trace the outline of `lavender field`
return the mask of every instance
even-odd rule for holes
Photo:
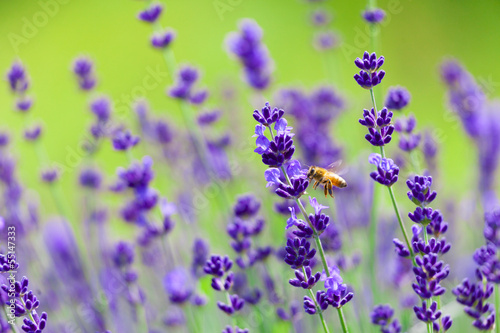
[[[327,0],[247,0],[131,1],[24,0],[0,3],[0,64],[4,79],[0,93],[0,333],[108,333],[209,332],[383,333],[500,332],[496,321],[500,306],[500,210],[498,183],[500,148],[500,68],[492,62],[500,51],[497,40],[499,3],[463,1],[361,0],[338,2]]]

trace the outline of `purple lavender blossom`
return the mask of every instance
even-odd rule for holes
[[[468,279],[464,279],[457,287],[453,289],[453,294],[456,296],[457,302],[465,306],[465,312],[474,319],[473,326],[480,330],[484,330],[487,331],[492,329],[495,323],[495,309],[493,304],[487,302],[493,293],[494,291],[494,285],[489,282],[485,284],[483,282],[479,281],[475,283],[471,283]]]
[[[7,74],[7,78],[9,82],[10,86],[12,92],[18,94],[22,94],[28,89],[29,85],[29,79],[26,72],[25,68],[21,62],[16,62],[12,64],[12,65]]]
[[[175,38],[175,33],[172,29],[168,29],[163,31],[154,33],[151,38],[151,45],[156,48],[159,49],[164,49],[168,47],[173,41]]]
[[[384,146],[389,143],[390,143],[394,129],[394,126],[391,124],[393,113],[384,108],[376,113],[373,107],[370,111],[365,109],[363,111],[363,118],[359,119],[359,123],[364,126],[368,128],[369,132],[364,138],[374,146]]]
[[[264,124],[261,128],[256,127],[256,136],[258,136],[256,141],[257,147],[254,151],[261,155],[263,163],[271,167],[279,167],[289,162],[295,151],[295,147],[293,144],[292,134],[290,134],[291,127],[288,127],[286,119],[281,119],[275,123],[274,129],[277,131],[271,141],[264,135]]]
[[[177,268],[167,273],[163,281],[163,285],[171,302],[177,304],[181,304],[187,301],[192,296],[194,292],[194,288],[191,276],[188,271],[184,268]]]
[[[323,26],[328,25],[331,21],[332,20],[331,16],[327,11],[320,9],[319,9],[312,12],[311,17],[311,22],[316,26]]]
[[[332,124],[343,111],[345,107],[345,103],[343,97],[333,88],[326,86],[321,86],[306,94],[297,89],[289,89],[281,91],[279,95],[280,99],[279,104],[284,106],[295,119],[296,145],[301,148],[303,162],[312,165],[327,166],[333,161],[341,159],[342,149],[335,141],[331,133]]]
[[[113,250],[111,256],[114,263],[116,267],[123,267],[131,265],[134,261],[134,250],[133,245],[127,242],[122,241],[117,243]]]
[[[310,289],[314,287],[316,283],[320,280],[321,276],[321,272],[317,272],[313,274],[312,270],[310,266],[306,266],[303,270],[295,270],[295,278],[289,280],[289,284],[295,287],[300,287],[304,289]]]
[[[416,121],[415,117],[411,114],[408,118],[400,118],[396,120],[394,127],[396,131],[400,134],[399,148],[404,151],[409,152],[413,151],[415,149],[419,146],[421,139],[421,133],[413,133],[416,126]]]
[[[10,137],[8,133],[6,132],[0,132],[0,149],[7,146],[10,142]]]
[[[57,169],[55,168],[50,168],[43,171],[42,170],[41,176],[42,180],[46,183],[51,184],[57,181],[59,177],[59,173]]]
[[[146,9],[142,11],[138,14],[138,19],[148,23],[154,23],[158,19],[162,12],[163,8],[162,4],[157,3],[153,3]]]
[[[446,253],[450,250],[451,246],[442,235],[447,231],[447,224],[443,222],[440,212],[427,206],[436,198],[437,193],[431,189],[432,181],[432,177],[428,176],[417,176],[407,181],[407,185],[410,190],[408,193],[408,197],[417,207],[414,212],[409,214],[409,218],[425,227],[423,228],[417,225],[412,226],[413,235],[412,242],[412,249],[415,254],[413,272],[417,281],[412,284],[414,292],[422,299],[422,306],[414,306],[414,311],[418,319],[428,324],[432,324],[437,332],[441,329],[445,331],[451,327],[452,322],[449,316],[443,317],[439,322],[437,321],[441,316],[441,312],[437,307],[437,303],[433,301],[433,297],[439,297],[447,291],[442,285],[442,281],[447,278],[450,272],[449,266],[439,259],[440,256]],[[428,240],[428,234],[435,236]],[[419,235],[424,232],[423,240]],[[397,251],[401,252],[401,248]]]
[[[474,80],[471,74],[466,71],[458,62],[451,60],[443,63],[441,67],[441,75],[449,90],[448,94],[450,106],[460,118],[467,134],[474,138],[478,138],[481,133],[480,119],[486,105],[486,97],[480,86]]]
[[[269,56],[267,48],[262,44],[262,30],[254,20],[246,19],[240,22],[239,32],[232,32],[227,38],[226,43],[228,47],[228,51],[236,56],[243,65],[245,77],[248,84],[255,89],[260,90],[264,90],[269,86],[271,79],[271,60]]]
[[[102,180],[102,176],[100,172],[98,170],[91,168],[86,168],[81,170],[79,177],[79,182],[81,186],[86,188],[93,189],[99,189],[101,185]]]
[[[328,308],[329,302],[329,301],[325,292],[321,290],[319,290],[316,294],[315,300],[314,300],[307,296],[304,296],[304,306],[305,312],[311,315],[312,315],[316,314],[318,310],[324,311]],[[317,302],[319,309],[317,308],[316,303]]]
[[[211,110],[213,111],[208,111],[200,113],[197,118],[198,124],[202,126],[205,126],[210,125],[216,122],[220,119],[221,113],[219,110]]]
[[[233,295],[229,296],[229,299],[230,303],[226,304],[222,302],[217,302],[217,305],[219,309],[229,315],[231,315],[239,311],[244,307],[245,301],[237,295]]]
[[[300,269],[304,266],[309,266],[310,260],[314,258],[316,251],[313,247],[311,250],[311,244],[306,239],[295,238],[287,240],[286,253],[284,260],[293,269]]]
[[[199,77],[199,73],[197,69],[189,66],[185,66],[180,68],[177,74],[177,79],[175,85],[169,89],[169,95],[174,98],[186,100],[190,99],[193,93],[193,87],[196,83]]]
[[[29,111],[32,105],[32,99],[26,95],[26,91],[28,90],[30,82],[29,83],[29,78],[24,67],[21,62],[15,62],[8,71],[7,76],[12,93],[16,96],[15,106],[18,111],[25,112]]]
[[[235,216],[242,218],[252,217],[256,215],[261,207],[261,203],[254,196],[249,194],[250,195],[243,195],[237,198],[237,201],[233,208],[233,213],[234,211]]]
[[[94,64],[89,58],[85,57],[77,57],[73,63],[73,71],[77,78],[80,89],[85,91],[89,91],[93,89],[96,84],[96,80],[94,70]]]
[[[394,163],[392,159],[382,158],[381,155],[373,153],[369,158],[369,163],[377,166],[377,171],[370,173],[370,177],[374,180],[382,185],[387,186],[391,186],[397,182],[399,173],[399,167]]]
[[[208,243],[202,238],[198,238],[194,240],[192,250],[193,254],[192,258],[192,270],[195,276],[201,276],[203,273],[203,267],[208,259],[209,247]],[[202,271],[200,273],[200,267]]]
[[[327,30],[329,31],[325,31],[317,32],[314,36],[313,44],[315,48],[319,51],[327,51],[335,48],[339,46],[340,42],[340,38],[336,32],[331,30]]]
[[[377,59],[375,52],[369,54],[366,50],[362,58],[356,58],[355,65],[361,70],[359,74],[355,74],[354,77],[355,81],[362,87],[366,89],[370,89],[377,85],[381,82],[385,75],[385,71],[382,70],[378,71],[383,64],[386,59],[382,56]]]
[[[119,128],[119,129],[115,130],[112,139],[113,148],[116,150],[121,151],[126,151],[135,146],[140,142],[140,138],[137,136],[133,136],[130,132],[130,131]]]
[[[372,323],[381,327],[381,333],[400,333],[402,329],[401,325],[397,319],[393,319],[394,311],[390,305],[377,305],[370,314]]]
[[[395,110],[399,111],[406,107],[410,102],[411,96],[407,89],[403,87],[398,86],[396,87],[390,87],[385,100],[385,105],[389,110]]]
[[[369,9],[365,10],[362,14],[363,19],[368,23],[371,24],[375,24],[380,23],[384,20],[386,16],[385,11],[379,8],[372,8],[374,9]]]
[[[284,114],[284,110],[276,108],[272,108],[268,102],[266,102],[264,107],[263,107],[261,111],[257,110],[254,110],[253,115],[254,119],[264,126],[269,127],[276,122],[281,119]],[[256,130],[257,132],[257,127]]]
[[[432,202],[436,198],[437,194],[436,192],[431,190],[432,180],[432,176],[414,176],[413,180],[409,179],[406,183],[410,191],[409,190],[407,194],[409,199],[418,206],[426,206]]]
[[[31,127],[25,129],[24,136],[27,141],[35,142],[36,141],[39,139],[42,133],[42,127],[39,125],[35,125]]]

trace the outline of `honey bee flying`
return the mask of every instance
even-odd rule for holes
[[[311,180],[314,180],[313,189],[316,189],[319,184],[323,185],[324,189],[325,197],[329,194],[333,199],[333,187],[343,188],[347,186],[346,182],[341,176],[333,171],[339,166],[341,162],[337,161],[325,169],[317,166],[310,166],[307,173],[307,177]]]

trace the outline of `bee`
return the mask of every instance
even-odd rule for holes
[[[316,189],[319,184],[324,185],[324,191],[325,197],[329,194],[334,199],[333,191],[333,187],[344,188],[347,186],[347,182],[339,175],[335,171],[342,161],[338,161],[333,163],[325,169],[317,166],[310,166],[307,173],[307,176],[310,180],[314,180],[313,189]]]

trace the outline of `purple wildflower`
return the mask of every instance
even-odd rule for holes
[[[240,27],[239,32],[233,32],[228,36],[226,41],[229,52],[235,55],[243,65],[245,77],[248,84],[255,89],[260,90],[266,89],[269,85],[271,80],[270,76],[271,72],[271,61],[267,49],[262,42],[262,30],[255,21],[247,19],[240,22]]]
[[[194,292],[194,287],[192,283],[191,276],[188,271],[184,268],[177,268],[167,273],[163,281],[163,284],[169,298],[172,303],[181,304],[187,301],[191,297]]]
[[[73,71],[77,78],[80,89],[87,91],[92,90],[96,84],[96,80],[94,70],[94,64],[89,58],[85,57],[77,57],[73,63]]]
[[[399,111],[406,107],[409,103],[411,98],[410,94],[406,88],[397,86],[398,87],[390,87],[386,97],[385,104],[386,107],[391,110],[395,110]]]
[[[21,62],[16,62],[12,64],[12,65],[7,74],[7,78],[9,82],[12,92],[17,93],[24,93],[28,89],[29,85],[29,79],[25,69]]]
[[[41,176],[42,180],[46,183],[50,184],[55,182],[57,181],[59,177],[59,173],[57,169],[55,168],[50,168],[43,171],[42,170]]]
[[[130,132],[130,131],[122,129],[117,129],[114,133],[112,139],[113,148],[116,150],[123,151],[129,150],[131,148],[135,146],[139,143],[140,139],[138,136],[133,136]]]
[[[402,329],[401,325],[397,319],[393,319],[394,311],[389,305],[377,305],[373,310],[370,315],[372,323],[381,327],[381,332],[386,333],[400,333]]]
[[[375,52],[369,54],[366,50],[362,59],[358,57],[355,61],[355,65],[361,70],[359,74],[355,74],[354,77],[355,81],[362,87],[366,89],[370,89],[377,85],[381,82],[385,75],[385,71],[381,70],[379,71],[380,67],[383,65],[385,58],[382,56],[377,59]]]
[[[331,30],[327,30],[329,31],[325,31],[317,32],[314,36],[313,44],[318,51],[327,51],[337,47],[340,43],[340,38],[336,32]]]
[[[158,3],[154,3],[149,6],[149,7],[138,14],[138,18],[143,21],[149,23],[154,23],[162,13],[163,7],[162,5]]]
[[[331,16],[328,12],[324,10],[319,9],[314,11],[311,15],[311,22],[316,26],[323,26],[328,25],[331,21]]]
[[[369,158],[369,163],[377,166],[377,171],[370,173],[370,177],[374,180],[382,185],[387,186],[391,186],[398,181],[399,170],[398,166],[394,163],[392,159],[382,158],[380,154],[372,153]]]
[[[159,49],[164,49],[168,47],[173,41],[175,37],[175,33],[172,29],[168,29],[163,31],[154,33],[151,38],[151,45],[156,48]]]
[[[394,130],[394,126],[391,124],[393,113],[384,108],[376,113],[373,107],[370,111],[365,109],[363,111],[363,118],[359,119],[359,123],[364,126],[368,128],[369,132],[365,137],[367,141],[371,143],[374,146],[384,146],[390,142],[392,138],[391,136]]]
[[[99,189],[102,181],[102,176],[98,170],[91,168],[85,168],[80,172],[79,181],[80,185],[87,188],[92,189]]]
[[[305,266],[309,266],[310,260],[314,258],[316,251],[313,247],[311,250],[311,244],[305,239],[296,238],[294,239],[288,239],[286,248],[286,256],[283,260],[294,269],[299,269]]]
[[[197,69],[189,66],[185,66],[180,68],[177,74],[177,79],[175,85],[169,89],[169,95],[174,98],[188,100],[190,99],[193,93],[193,87],[196,83],[199,77],[199,73]]]
[[[29,141],[33,142],[39,139],[42,133],[42,127],[39,125],[35,125],[31,127],[26,129],[25,128],[24,136],[27,141]]]
[[[400,135],[399,148],[404,151],[410,152],[418,147],[420,143],[421,139],[421,133],[413,133],[416,126],[416,121],[415,116],[411,115],[407,118],[400,118],[396,120],[395,125],[395,129]]]
[[[385,11],[379,8],[372,8],[374,9],[370,9],[363,11],[362,16],[367,23],[371,24],[375,24],[380,23],[384,20],[386,16]]]

